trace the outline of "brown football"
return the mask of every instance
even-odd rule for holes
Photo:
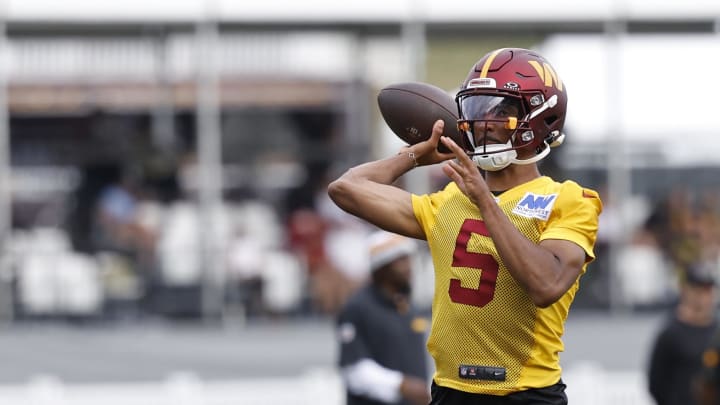
[[[378,95],[378,104],[382,117],[393,132],[401,139],[411,145],[426,140],[431,136],[433,124],[439,119],[443,119],[445,123],[443,135],[451,137],[455,142],[460,143],[460,134],[457,127],[457,121],[458,117],[456,104],[453,98],[441,88],[427,83],[419,82],[406,82],[393,84],[383,88]],[[442,152],[449,152],[441,143],[437,148]]]

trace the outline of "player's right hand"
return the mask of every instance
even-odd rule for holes
[[[414,153],[415,159],[418,165],[421,166],[435,164],[455,157],[453,153],[443,153],[439,152],[437,147],[443,134],[444,124],[444,120],[437,120],[433,126],[431,138],[411,146],[407,146],[402,149],[401,152],[410,152]]]
[[[419,378],[405,375],[401,383],[400,390],[402,396],[414,404],[419,405],[426,405],[430,403],[431,398],[427,382]]]

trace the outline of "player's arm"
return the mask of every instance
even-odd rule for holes
[[[389,369],[382,366],[372,359],[364,358],[357,362],[342,368],[341,373],[344,382],[348,390],[354,394],[371,398],[384,403],[395,403],[404,398],[415,404],[422,405],[429,403],[430,399],[428,384],[422,379],[404,374],[399,371]]]
[[[556,239],[543,240],[538,244],[534,244],[516,229],[501,212],[504,218],[510,225],[510,229],[505,228],[505,224],[500,226],[501,230],[494,232],[490,229],[492,225],[487,226],[500,256],[513,277],[523,286],[537,307],[546,307],[551,305],[563,296],[575,282],[579,276],[588,258],[583,248],[571,241]],[[517,251],[518,245],[523,250]]]
[[[513,225],[488,192],[486,198],[480,198],[479,206],[490,235],[503,262],[513,277],[525,290],[538,307],[547,307],[555,302],[566,293],[579,276],[587,258],[585,250],[575,243],[566,240],[554,239],[543,240],[538,244],[533,243]]]
[[[328,188],[329,196],[340,208],[381,228],[403,235],[420,239],[426,238],[414,215],[410,193],[398,187],[392,185],[397,179],[417,165],[433,164],[452,157],[452,154],[440,154],[436,149],[444,124],[440,119],[434,126],[432,136],[428,140],[403,149],[399,154],[388,158],[367,163],[351,168],[339,178],[331,183]]]
[[[587,259],[586,250],[571,241],[556,239],[544,240],[538,244],[531,241],[513,225],[498,205],[476,166],[463,150],[449,138],[443,138],[443,142],[454,152],[457,158],[456,162],[451,161],[442,169],[478,207],[492,239],[503,262],[513,277],[526,291],[537,307],[546,307],[551,305],[564,295],[579,276]]]

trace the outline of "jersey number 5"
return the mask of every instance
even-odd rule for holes
[[[449,294],[452,301],[456,303],[482,307],[488,303],[493,299],[499,267],[498,263],[491,254],[468,252],[467,245],[472,233],[478,234],[484,236],[490,236],[484,222],[479,220],[471,219],[466,219],[461,228],[457,238],[453,256],[452,267],[463,267],[476,269],[482,271],[479,283],[476,289],[462,287],[460,279],[450,279]]]

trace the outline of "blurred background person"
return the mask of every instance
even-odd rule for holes
[[[156,235],[142,223],[139,211],[143,193],[140,177],[126,173],[120,173],[116,179],[105,186],[101,191],[97,201],[97,206],[94,224],[94,241],[96,249],[115,252],[126,256],[137,266],[149,267],[151,263],[156,241]]]
[[[339,362],[342,378],[346,388],[348,405],[395,404],[429,404],[430,397],[425,346],[425,334],[429,322],[416,311],[411,302],[411,283],[412,255],[415,250],[414,242],[410,239],[383,231],[379,231],[369,236],[369,250],[371,273],[370,282],[351,297],[340,313],[337,320],[337,337],[340,345]]]
[[[152,294],[152,289],[155,282],[156,250],[158,235],[155,230],[144,221],[144,204],[150,200],[144,184],[143,176],[135,170],[118,168],[117,170],[109,170],[109,180],[99,191],[91,219],[90,234],[91,248],[100,262],[105,264],[100,272],[103,278],[103,287],[106,295],[104,299],[104,315],[112,318],[120,316],[133,318],[149,313],[148,300]]]
[[[648,386],[650,394],[658,405],[693,404],[692,381],[701,369],[703,351],[707,348],[717,327],[716,311],[717,293],[715,268],[709,263],[703,263],[688,266],[681,281],[681,288],[678,302],[669,318],[659,331],[651,349],[648,370]]]

